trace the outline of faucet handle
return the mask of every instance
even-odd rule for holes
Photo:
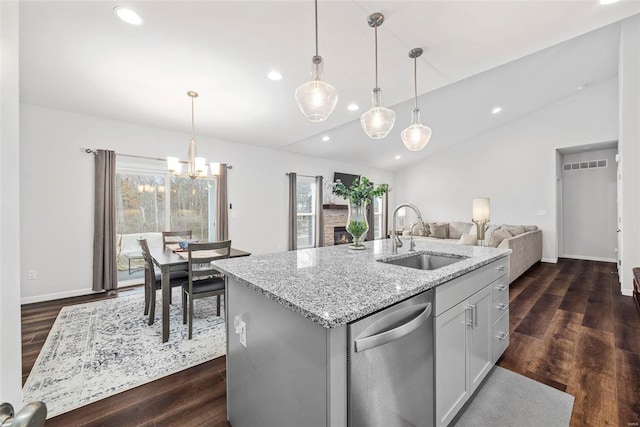
[[[396,233],[395,238],[397,243],[396,244],[397,247],[402,247],[403,245],[403,243],[401,239],[400,238],[399,234]]]

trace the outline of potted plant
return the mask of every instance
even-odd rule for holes
[[[353,244],[349,246],[350,249],[361,250],[366,248],[362,243],[362,239],[369,228],[366,212],[366,207],[372,201],[374,197],[380,197],[389,191],[389,186],[386,184],[381,184],[376,187],[368,178],[361,176],[355,180],[348,189],[338,178],[332,185],[332,193],[348,200],[348,216],[346,230],[353,236]]]

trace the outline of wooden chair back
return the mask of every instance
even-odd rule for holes
[[[192,230],[187,230],[185,231],[166,231],[162,232],[163,242],[163,247],[166,248],[168,244],[172,244],[177,243],[182,240],[190,240],[192,237]]]
[[[227,241],[200,243],[190,243],[188,247],[188,270],[190,283],[195,278],[206,277],[221,274],[211,265],[211,261],[230,257],[231,244],[231,240],[225,240]]]

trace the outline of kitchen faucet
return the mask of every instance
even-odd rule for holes
[[[391,234],[392,244],[392,254],[397,254],[397,248],[402,247],[402,243],[399,237],[396,233],[396,227],[397,215],[398,211],[402,208],[410,208],[417,214],[418,223],[423,230],[424,228],[424,224],[419,210],[414,204],[404,203],[397,206],[394,210],[392,216],[392,230]],[[410,240],[413,241],[413,236]]]

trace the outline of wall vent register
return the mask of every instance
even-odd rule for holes
[[[563,171],[570,171],[584,169],[601,168],[605,168],[608,166],[608,162],[605,158],[605,160],[596,160],[579,162],[571,163],[567,163],[563,164]]]

